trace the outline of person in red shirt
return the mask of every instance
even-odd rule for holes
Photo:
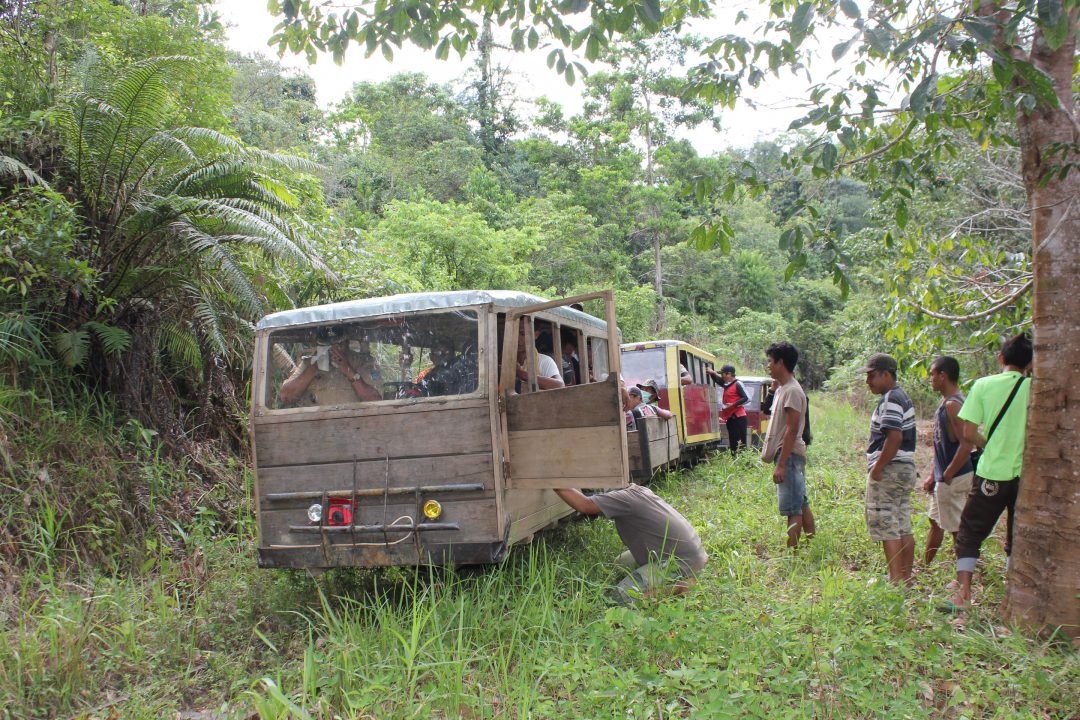
[[[747,446],[747,414],[744,406],[749,402],[749,398],[742,384],[737,380],[734,366],[729,364],[723,366],[718,373],[710,368],[707,371],[709,375],[719,382],[720,408],[719,418],[726,424],[730,450],[733,456],[742,448]]]

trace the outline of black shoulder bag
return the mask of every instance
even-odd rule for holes
[[[1008,397],[988,431],[986,438],[988,444],[994,432],[1018,391],[1021,385],[1027,378],[1022,374],[1014,386]],[[973,469],[977,474],[977,468],[978,462],[984,449],[976,449],[971,454],[971,458]]]

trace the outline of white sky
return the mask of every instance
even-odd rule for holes
[[[447,61],[436,60],[433,52],[406,45],[396,53],[393,63],[387,63],[379,53],[365,59],[362,46],[349,47],[342,66],[337,66],[329,55],[321,55],[315,65],[308,65],[305,58],[287,53],[280,61],[284,66],[302,71],[315,79],[320,104],[325,106],[340,100],[356,82],[368,81],[377,82],[402,72],[423,72],[435,83],[448,83],[461,79],[471,65],[471,56],[461,61],[452,50]],[[787,74],[778,79],[771,77],[752,95],[756,108],[742,100],[736,110],[722,112],[723,132],[704,127],[684,133],[703,155],[731,147],[746,147],[758,139],[769,138],[785,131],[790,122],[804,114],[797,108],[799,92],[805,93],[810,83],[805,77],[797,79]],[[545,96],[561,104],[568,118],[581,108],[581,80],[571,86],[545,64],[548,49],[524,53],[502,52],[496,62],[510,68],[520,97],[527,99]],[[228,45],[236,51],[276,57],[276,49],[267,45],[277,21],[267,12],[265,0],[217,0],[215,6],[227,28]],[[720,20],[711,20],[708,26],[694,27],[697,34],[711,37],[731,30]],[[830,61],[822,62],[818,76],[835,69]],[[751,1],[743,9],[759,14],[761,6]],[[732,19],[739,6],[729,6],[723,11]],[[736,29],[744,33],[751,29],[753,23],[745,23]]]

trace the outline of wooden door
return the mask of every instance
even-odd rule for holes
[[[612,291],[606,291],[515,309],[507,313],[500,381],[503,427],[506,487],[516,489],[593,488],[619,488],[628,485],[629,469],[624,417],[619,388],[619,347]],[[601,381],[563,388],[522,393],[515,392],[515,383],[518,334],[516,327],[521,316],[602,297],[606,305],[609,376]]]

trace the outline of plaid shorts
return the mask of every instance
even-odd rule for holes
[[[913,464],[893,462],[884,467],[881,480],[873,481],[868,474],[865,501],[865,513],[867,526],[871,539],[878,541],[895,540],[912,533],[911,516],[911,498],[916,482],[916,471]]]

